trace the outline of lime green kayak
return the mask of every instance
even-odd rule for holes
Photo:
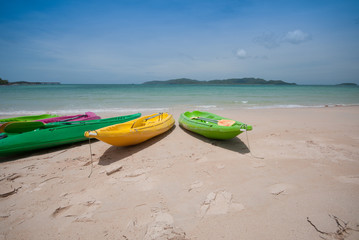
[[[252,126],[245,124],[241,122],[219,116],[212,113],[199,111],[194,111],[192,112],[185,112],[180,115],[179,122],[180,126],[188,130],[204,136],[208,138],[215,139],[224,140],[233,138],[243,132],[252,130]]]
[[[21,133],[4,133],[0,134],[0,156],[4,156],[11,155],[23,152],[41,149],[87,140],[84,134],[86,131],[95,130],[104,127],[129,121],[137,118],[141,116],[141,113],[111,118],[84,121],[64,122],[49,123],[44,126],[34,130]]]
[[[58,115],[50,114],[43,114],[41,115],[35,115],[25,116],[9,118],[0,119],[0,123],[10,122],[15,121],[31,121],[35,120],[46,119],[51,118],[58,117]]]

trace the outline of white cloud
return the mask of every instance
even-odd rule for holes
[[[287,33],[284,37],[283,41],[288,42],[294,44],[299,44],[306,41],[310,40],[311,38],[310,34],[304,32],[300,30],[295,30]]]
[[[243,59],[247,58],[247,52],[243,49],[238,49],[236,53],[236,56],[241,59]]]

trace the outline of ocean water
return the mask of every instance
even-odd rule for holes
[[[214,110],[252,108],[285,108],[314,107],[359,105],[359,87],[345,86],[274,86],[250,85],[145,85],[79,84],[63,84],[61,85],[22,85],[0,86],[0,116],[36,114],[41,114],[45,112],[61,114],[80,113],[87,111],[92,111],[96,113],[125,113],[149,111],[194,110],[210,111]]]

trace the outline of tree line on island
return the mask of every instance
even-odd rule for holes
[[[7,80],[3,80],[1,77],[0,79],[0,85],[8,85],[9,83],[9,81]]]
[[[144,82],[143,84],[153,85],[158,84],[182,84],[203,85],[298,85],[295,83],[290,83],[280,80],[266,80],[259,78],[234,78],[219,80],[215,80],[203,81],[185,78],[177,78],[179,79],[174,79],[161,81],[157,80]],[[357,84],[355,83],[343,83],[339,84],[336,84],[336,86],[357,86]]]
[[[209,85],[213,84],[216,85],[220,84],[231,85],[296,85],[296,83],[291,83],[285,82],[281,80],[267,80],[269,81],[259,78],[235,78],[219,80],[215,80],[203,81],[185,78],[178,78],[180,79],[175,79],[163,81],[150,81],[142,83],[144,84],[204,84]]]
[[[40,85],[49,84],[53,84],[57,85],[61,83],[58,82],[32,82],[24,81],[10,82],[7,80],[3,80],[1,77],[0,79],[0,85]]]

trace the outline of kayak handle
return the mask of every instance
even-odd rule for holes
[[[93,131],[89,131],[88,134],[90,136],[97,136],[97,132]]]

